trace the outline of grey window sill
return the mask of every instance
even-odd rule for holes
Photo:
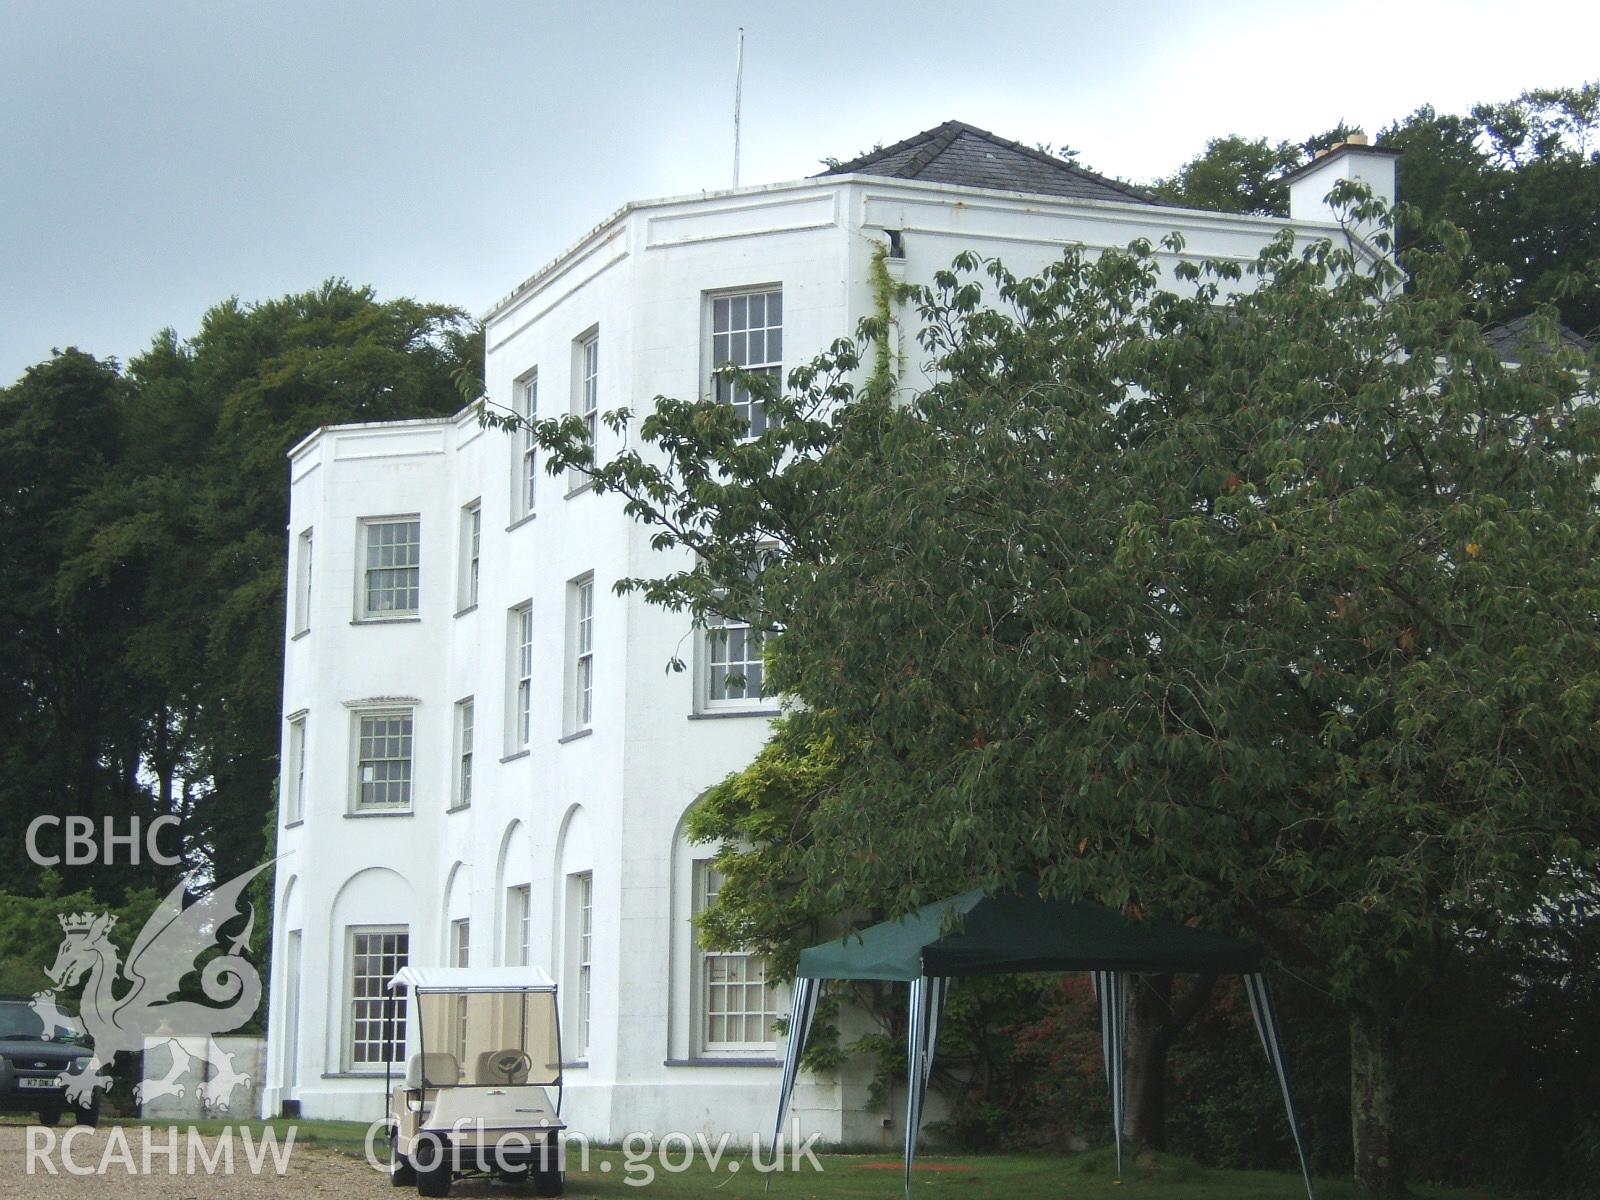
[[[456,611],[453,615],[455,619],[467,615],[476,611],[478,607],[478,603],[473,603]]]
[[[511,762],[529,756],[531,752],[531,748],[525,748],[500,758],[499,762],[503,764]]]
[[[593,728],[589,727],[568,734],[558,739],[558,744],[565,744],[590,736],[593,732]]]
[[[768,717],[775,717],[781,715],[781,710],[773,708],[763,708],[761,709],[746,709],[712,710],[689,713],[687,719],[692,720],[711,720],[741,718]]]
[[[286,822],[283,827],[284,830],[294,829],[303,826],[305,822],[303,817],[292,821]]]
[[[534,511],[514,520],[505,527],[505,531],[509,532],[519,528],[533,521],[537,515]]]
[[[304,628],[294,633],[289,639],[291,642],[300,640],[305,637],[311,632],[309,628]]]
[[[586,492],[594,491],[595,485],[592,480],[588,480],[568,490],[565,494],[564,499],[569,500]]]
[[[776,1068],[782,1065],[781,1060],[774,1058],[695,1057],[686,1059],[669,1059],[664,1061],[663,1065],[670,1068],[685,1067],[737,1067]]]
[[[461,812],[469,810],[471,806],[470,802],[463,804],[456,804],[449,807],[446,810],[447,815]]]
[[[562,1062],[560,1066],[562,1070],[581,1069],[586,1069],[590,1066],[587,1061],[572,1061],[568,1062]]]
[[[350,625],[380,625],[414,623],[420,623],[421,619],[420,615],[411,615],[407,616],[385,617],[368,617],[351,619]]]
[[[343,814],[345,819],[375,819],[401,817],[412,817],[414,810],[410,809],[400,810],[387,810],[350,811]]]

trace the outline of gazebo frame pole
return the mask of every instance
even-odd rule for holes
[[[1100,1016],[1103,1052],[1111,1104],[1117,1176],[1120,1181],[1123,1171],[1122,1135],[1124,1098],[1123,1076],[1125,1021],[1125,974],[1113,971],[1093,971],[1090,976],[1097,996]]]
[[[905,1167],[904,1190],[906,1198],[910,1200],[912,1185],[912,1173],[920,1123],[925,1077],[923,1066],[924,1040],[927,1028],[928,981],[925,976],[911,981],[909,1002],[908,1063],[904,1150]]]
[[[911,1194],[913,1164],[926,1092],[930,1080],[940,1019],[951,980],[947,977],[922,977],[912,981],[909,1007],[907,1098],[905,1141],[905,1193],[908,1200]]]
[[[1270,988],[1265,975],[1261,973],[1246,973],[1242,978],[1260,1039],[1269,1062],[1278,1079],[1290,1129],[1300,1163],[1308,1200],[1316,1200],[1313,1182],[1306,1149],[1297,1117]]]
[[[794,1087],[797,1081],[800,1061],[814,1016],[822,981],[814,978],[798,977],[795,982],[780,1087],[779,1103],[773,1131],[772,1148],[774,1171],[767,1171],[763,1191],[769,1191],[775,1170],[781,1161],[780,1143],[782,1126],[788,1111]]]

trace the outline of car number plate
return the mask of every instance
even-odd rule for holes
[[[22,1089],[48,1089],[58,1086],[56,1077],[45,1078],[25,1077],[17,1080],[18,1087]]]

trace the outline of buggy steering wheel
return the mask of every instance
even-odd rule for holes
[[[501,1078],[496,1081],[513,1084],[520,1072],[524,1078],[531,1072],[532,1060],[527,1054],[519,1050],[508,1049],[496,1053],[490,1060],[489,1065],[491,1072]]]

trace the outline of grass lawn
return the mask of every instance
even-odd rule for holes
[[[1114,1156],[1109,1149],[1071,1155],[1045,1153],[953,1156],[930,1154],[919,1157],[913,1192],[929,1198],[960,1196],[963,1200],[1020,1200],[1025,1197],[1098,1198],[1136,1200],[1301,1200],[1305,1193],[1299,1176],[1292,1173],[1211,1169],[1176,1156],[1144,1156],[1127,1164],[1122,1181],[1114,1179]],[[619,1150],[594,1149],[584,1171],[575,1150],[569,1154],[567,1195],[575,1200],[639,1196],[719,1198],[723,1200],[763,1200],[762,1175],[752,1171],[748,1157],[728,1154],[712,1172],[701,1156],[687,1172],[662,1171],[660,1153],[627,1157]],[[902,1166],[897,1153],[871,1155],[823,1154],[820,1174],[805,1163],[799,1173],[786,1171],[775,1176],[765,1200],[898,1200],[902,1195]],[[295,1143],[362,1157],[365,1123],[296,1120],[196,1122],[201,1133],[216,1133],[228,1126],[273,1127],[281,1144],[291,1124],[296,1128]],[[1486,1190],[1417,1186],[1414,1195],[1433,1200],[1503,1200],[1502,1194]],[[1355,1190],[1347,1180],[1317,1180],[1318,1200],[1353,1200]],[[170,1121],[117,1121],[123,1124],[169,1125]],[[642,1161],[653,1169],[648,1184]]]

